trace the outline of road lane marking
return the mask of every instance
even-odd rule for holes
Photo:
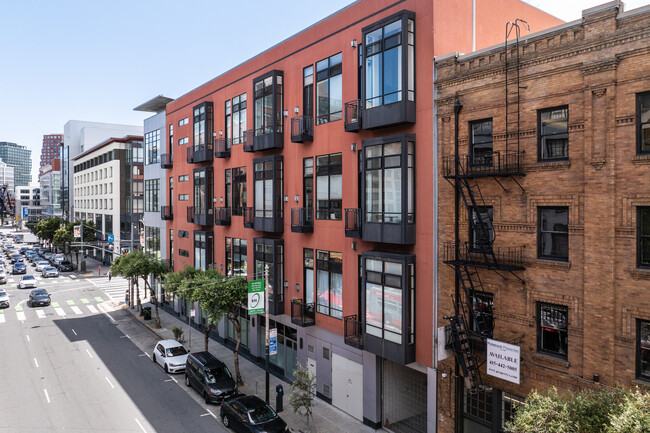
[[[95,300],[98,302],[103,302],[103,299],[100,297],[95,297]]]
[[[124,338],[131,339],[129,338],[131,337],[126,334],[122,335],[124,336],[120,336],[120,338]]]
[[[44,389],[44,392],[47,402],[50,403],[50,399],[48,393],[46,389]]]
[[[86,350],[87,354],[91,357],[89,358],[93,358],[93,356],[87,348]]]
[[[113,389],[115,389],[115,387],[111,382],[108,377],[104,377],[106,378],[106,380]]]
[[[96,306],[91,305],[87,305],[87,307],[92,313],[97,314],[100,312],[94,307]]]
[[[0,314],[0,323],[4,323],[6,320],[4,314]]]
[[[144,433],[147,433],[143,426],[142,425],[138,420],[136,417],[135,421]]]
[[[56,313],[60,316],[66,316],[66,315],[65,311],[61,308],[55,308]]]
[[[97,306],[106,317],[110,320],[112,324],[117,325],[117,322],[110,316],[106,310],[106,307],[105,307],[100,304],[97,305]]]
[[[36,358],[34,358],[34,363],[37,369],[39,366]]]
[[[89,302],[89,300],[85,298],[82,298],[81,301],[83,304],[88,304]]]
[[[72,300],[68,300],[66,301],[68,305],[75,305],[75,302]]]
[[[68,276],[72,279],[76,279],[77,277],[74,275],[73,275]]]
[[[24,322],[26,319],[25,313],[23,312],[17,312],[17,317],[19,321]]]
[[[58,307],[60,306],[58,302],[53,302],[50,304],[54,307]]]
[[[28,342],[30,342],[30,338],[29,335],[26,335],[26,338]]]
[[[75,314],[79,315],[83,314],[83,313],[80,308],[76,306],[72,306],[71,308],[75,313]]]
[[[211,416],[216,419],[216,417],[214,413],[213,413],[208,409],[206,409],[208,413],[200,415],[202,417],[207,416]]]
[[[77,336],[77,334],[74,329],[71,329],[75,336]]]
[[[15,307],[15,311],[23,311],[23,307],[20,305],[19,305]]]
[[[46,316],[45,312],[41,309],[37,309],[36,312],[39,319],[42,319],[46,317]]]

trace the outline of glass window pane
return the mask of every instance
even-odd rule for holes
[[[366,221],[371,222],[382,222],[382,194],[381,171],[374,170],[366,172]]]
[[[384,33],[383,37],[386,38],[394,34],[396,34],[400,32],[402,27],[402,23],[401,20],[399,20],[384,26]]]
[[[388,169],[384,170],[384,213],[385,211],[384,222],[391,223],[400,223],[402,212],[401,206],[402,201],[401,186],[401,169]]]
[[[384,52],[384,80],[383,82],[384,104],[396,102],[401,100],[402,78],[401,45]]]
[[[325,314],[329,314],[329,302],[330,298],[329,291],[329,271],[317,270],[317,305],[317,312]]]
[[[388,287],[384,287],[384,319],[385,339],[397,343],[401,343],[402,325],[402,294],[401,290]]]
[[[342,274],[336,273],[331,273],[331,278],[330,299],[332,311],[331,312],[332,317],[338,318],[342,318]]]
[[[365,79],[366,83],[365,90],[366,108],[371,108],[382,104],[381,98],[382,90],[382,78],[383,74],[382,67],[382,54],[377,54],[366,58],[366,63],[365,67],[366,71],[366,75]]]
[[[381,338],[382,336],[383,321],[382,310],[383,299],[382,288],[380,285],[370,283],[366,283],[366,297],[365,332],[367,333]]]
[[[382,39],[382,30],[381,28],[367,34],[366,37],[365,42],[366,46],[379,41]]]

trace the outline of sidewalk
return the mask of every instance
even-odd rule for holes
[[[333,406],[315,397],[313,411],[314,421],[310,427],[310,432],[326,433],[375,432],[375,430]],[[175,339],[172,331],[173,327],[180,327],[184,330],[185,346],[192,352],[204,350],[204,334],[197,329],[191,328],[191,336],[188,332],[188,324],[163,310],[159,309],[161,324],[161,329],[153,329],[139,316],[136,310],[123,308],[133,315],[134,319],[139,321],[162,339]],[[284,390],[283,411],[279,414],[285,421],[293,432],[300,432],[307,431],[305,417],[295,414],[289,403],[289,396],[291,392],[290,384],[270,374],[270,384],[269,403],[275,410],[276,395],[275,391],[276,385],[281,384]],[[265,370],[240,355],[239,360],[240,371],[245,384],[239,388],[240,392],[250,395],[256,395],[263,399],[265,398]],[[228,365],[234,375],[234,356],[232,350],[215,341],[210,339],[208,345],[209,350]],[[155,315],[155,307],[147,302],[143,307],[152,306],[152,315]]]

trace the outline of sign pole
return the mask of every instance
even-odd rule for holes
[[[266,264],[264,271],[265,297],[265,315],[266,319],[265,328],[266,333],[265,340],[265,401],[268,406],[269,403],[269,361],[270,357],[269,336],[270,325],[269,316],[269,300],[268,269],[268,264]]]

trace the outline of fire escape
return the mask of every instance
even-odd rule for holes
[[[484,360],[486,338],[492,338],[495,324],[491,302],[480,296],[485,293],[478,269],[488,269],[505,279],[510,275],[525,283],[515,272],[524,270],[522,257],[523,247],[495,247],[495,233],[486,203],[480,189],[479,180],[485,178],[493,178],[506,193],[503,180],[509,178],[523,190],[516,177],[524,177],[522,161],[523,155],[519,146],[519,104],[521,87],[519,83],[519,23],[527,23],[518,19],[513,23],[506,24],[505,61],[505,109],[506,115],[505,152],[495,151],[478,156],[471,152],[459,157],[458,146],[458,119],[462,106],[457,99],[454,106],[455,122],[455,149],[454,156],[443,157],[443,177],[455,188],[455,242],[444,245],[444,262],[455,270],[455,294],[452,298],[454,314],[445,318],[450,321],[448,336],[448,348],[453,350],[466,387],[470,393],[477,392],[481,386],[480,367]],[[467,211],[471,238],[461,245],[459,232],[462,205]],[[516,32],[516,40],[508,46],[508,38],[514,28]],[[510,140],[516,137],[516,150],[510,150]],[[514,61],[509,61],[508,50],[514,51]]]

